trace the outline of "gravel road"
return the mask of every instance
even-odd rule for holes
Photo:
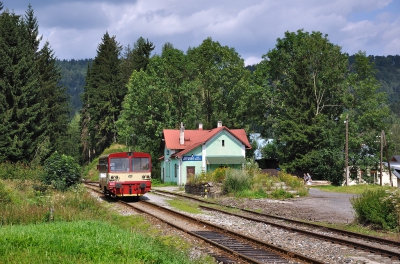
[[[356,215],[349,200],[356,195],[349,194],[328,192],[315,188],[309,188],[309,197],[302,197],[283,200],[261,199],[247,199],[221,198],[220,202],[226,205],[236,206],[248,209],[261,210],[266,213],[270,213],[284,217],[323,222],[336,223],[351,223]],[[147,194],[148,198],[156,202],[162,202],[163,198],[157,195]],[[178,187],[157,187],[153,189],[160,189],[173,192],[178,191]]]

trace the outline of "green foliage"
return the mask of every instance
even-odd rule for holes
[[[115,36],[111,37],[107,32],[103,36],[101,44],[98,47],[97,54],[92,65],[88,69],[86,77],[86,84],[84,88],[83,105],[80,124],[81,130],[81,137],[83,160],[85,162],[89,161],[89,157],[92,158],[117,141],[116,123],[120,114],[122,107],[122,102],[126,93],[125,82],[123,78],[120,59],[121,47],[117,41]]]
[[[258,163],[252,158],[246,160],[245,168],[244,168],[248,176],[249,175],[250,177],[254,177],[255,174],[261,173],[261,169],[259,167]]]
[[[33,189],[34,181],[9,180],[0,182],[0,197],[7,197],[7,203],[0,202],[0,255],[0,263],[71,263],[71,261],[78,263],[109,263],[111,259],[126,263],[140,263],[149,261],[155,263],[212,263],[210,259],[189,258],[189,245],[177,237],[165,237],[160,230],[154,228],[142,216],[122,216],[113,212],[91,194],[82,185],[77,185],[65,192],[60,192],[50,189],[44,193],[38,192]],[[52,213],[48,208],[53,208]]]
[[[151,183],[152,185],[152,187],[156,187],[169,186],[178,186],[177,182],[166,182],[162,183],[160,179],[155,179],[153,178]]]
[[[83,59],[75,60],[77,59],[65,60],[60,60],[56,59],[56,65],[60,68],[62,77],[60,81],[60,86],[66,87],[66,91],[70,98],[71,111],[70,115],[71,117],[75,115],[79,112],[82,107],[82,101],[81,96],[84,91],[85,79],[86,72],[87,66],[92,64],[93,59]]]
[[[279,173],[278,176],[278,178],[280,181],[285,183],[285,185],[293,189],[297,189],[303,187],[303,180],[295,176],[285,173]]]
[[[66,130],[67,119],[69,110],[68,103],[68,98],[63,87],[58,84],[61,78],[59,70],[56,66],[53,53],[47,41],[39,51],[41,38],[38,34],[39,30],[38,23],[30,4],[24,16],[17,15],[7,10],[0,15],[0,55],[1,59],[0,66],[1,77],[0,84],[0,117],[3,121],[0,125],[0,162],[8,161],[15,162],[19,161],[27,163],[31,162],[36,165],[42,164],[55,147],[60,134]]]
[[[289,172],[293,172],[297,170],[307,170],[318,165],[315,156],[325,159],[318,152],[332,146],[337,146],[340,139],[341,133],[333,132],[338,130],[333,122],[342,112],[342,96],[344,92],[344,84],[347,67],[347,56],[341,52],[340,47],[329,42],[327,36],[319,32],[310,33],[299,30],[295,32],[286,32],[284,39],[278,39],[276,47],[263,56],[265,67],[256,70],[255,74],[263,76],[260,71],[267,71],[264,75],[272,81],[272,86],[267,86],[268,92],[271,96],[267,119],[274,126],[275,138],[279,138],[277,149],[281,166]],[[332,130],[331,137],[325,136],[327,130]],[[318,172],[323,172],[319,167]],[[268,152],[274,153],[273,149]]]
[[[363,193],[358,197],[350,199],[356,213],[357,221],[362,224],[369,225],[379,229],[399,229],[400,223],[400,217],[398,203],[400,199],[398,190],[395,192],[391,192],[382,188],[375,190],[368,190]]]
[[[275,178],[266,174],[262,173],[258,173],[260,174],[255,175],[252,180],[253,183],[252,184],[254,190],[260,190],[271,191],[273,186],[274,186]]]
[[[6,204],[11,202],[12,201],[11,197],[10,192],[2,182],[0,182],[0,204]]]
[[[43,178],[43,182],[46,184],[53,185],[54,188],[58,190],[65,190],[70,187],[80,182],[80,168],[78,164],[73,157],[68,156],[55,152],[46,160],[44,165],[45,175]]]
[[[270,193],[270,194],[273,198],[280,199],[292,198],[295,196],[292,193],[288,192],[284,189],[281,187],[282,188],[277,188]]]
[[[39,95],[40,91],[40,76],[35,61],[35,51],[29,41],[31,39],[24,20],[20,19],[16,14],[5,11],[0,15],[0,56],[1,60],[0,67],[1,76],[0,87],[0,118],[2,121],[0,124],[0,163],[8,160],[14,162],[20,161],[27,162],[31,161],[35,154],[35,150],[38,143],[37,141],[43,131],[40,113],[41,108]]]
[[[80,161],[81,159],[80,150],[81,144],[80,146],[81,141],[80,140],[81,132],[79,124],[80,124],[80,116],[79,114],[75,114],[70,122],[68,123],[68,127],[66,133],[60,136],[59,140],[57,141],[57,145],[56,147],[57,151],[68,156],[73,156],[76,161]]]
[[[348,86],[348,90],[345,96],[345,105],[349,119],[349,156],[350,158],[349,165],[359,167],[369,162],[370,156],[379,156],[380,150],[380,145],[375,138],[380,135],[382,131],[387,131],[388,127],[387,118],[390,112],[388,105],[388,100],[387,95],[379,91],[380,87],[379,83],[375,77],[376,71],[364,52],[358,52],[355,56],[355,60],[350,69],[350,73],[347,78]]]
[[[99,160],[98,156],[97,158],[93,159],[88,165],[83,168],[82,177],[83,178],[90,181],[97,181],[99,178],[99,173],[97,167]],[[100,156],[103,155],[107,155],[112,153],[121,152],[125,152],[129,150],[127,146],[120,144],[112,144],[110,147],[106,148]]]
[[[225,178],[226,178],[226,174],[227,168],[223,167],[219,168],[216,168],[212,173],[212,178],[214,182],[220,183],[224,182]]]
[[[251,179],[244,171],[240,170],[228,169],[226,172],[226,177],[224,182],[222,188],[225,193],[238,193],[240,192],[251,188]]]
[[[38,50],[39,58],[37,62],[40,76],[40,86],[41,115],[41,121],[46,124],[39,141],[34,160],[39,164],[43,164],[43,161],[55,150],[61,145],[66,145],[71,142],[65,142],[63,136],[67,130],[68,126],[70,109],[69,104],[69,97],[66,93],[66,88],[59,85],[61,78],[61,72],[56,63],[55,55],[48,42],[47,41],[39,52]]]
[[[16,180],[14,179],[27,180],[38,180],[42,178],[43,176],[43,168],[40,166],[27,165],[21,162],[13,163],[9,162],[5,162],[0,164],[0,179],[9,179]]]

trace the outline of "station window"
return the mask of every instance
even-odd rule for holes
[[[225,145],[225,140],[222,140],[222,147],[226,146]]]

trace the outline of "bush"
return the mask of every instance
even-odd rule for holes
[[[5,162],[0,164],[0,179],[6,180],[7,179],[16,180],[14,179],[29,180],[38,180],[43,177],[43,168],[39,166],[34,166],[25,164],[20,162],[14,163],[9,162]]]
[[[242,191],[251,189],[252,184],[252,180],[251,179],[245,172],[246,171],[242,171],[231,169],[227,169],[226,172],[226,178],[224,182],[223,183],[223,191],[226,193],[237,193],[242,192]]]
[[[356,218],[359,223],[372,225],[374,228],[383,229],[393,229],[398,228],[399,224],[399,220],[398,209],[396,212],[396,200],[389,198],[393,196],[391,192],[383,189],[378,189],[376,190],[368,190],[364,192],[361,196],[351,199],[352,205],[356,213]]]
[[[10,193],[6,188],[4,184],[1,181],[0,184],[0,204],[6,204],[11,202],[12,201]]]
[[[214,182],[221,183],[225,180],[226,172],[227,168],[223,167],[219,168],[216,168],[212,173],[212,177]]]
[[[73,157],[62,154],[55,152],[46,160],[44,164],[45,174],[42,181],[46,184],[52,185],[55,189],[65,191],[69,187],[74,185],[80,182],[80,169],[79,165],[75,161]]]

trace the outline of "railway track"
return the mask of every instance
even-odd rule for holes
[[[214,256],[217,261],[225,263],[324,263],[319,261],[291,251],[264,242],[210,223],[164,207],[147,201],[142,201],[135,203],[129,203],[119,200],[119,202],[136,210],[145,213],[189,234],[205,241],[211,245],[217,247],[221,250],[227,253],[228,256]],[[91,185],[91,189],[99,193],[102,193]]]
[[[367,252],[367,254],[374,254],[386,259],[390,262],[395,261],[399,262],[400,258],[400,242],[380,238],[351,232],[333,228],[325,227],[311,223],[272,215],[255,212],[250,210],[233,207],[233,208],[241,213],[233,213],[227,210],[218,209],[212,206],[222,207],[221,205],[191,196],[160,190],[155,190],[154,193],[161,193],[159,194],[178,196],[188,199],[194,200],[200,203],[206,203],[211,206],[198,205],[203,209],[211,211],[217,211],[224,214],[248,220],[254,222],[262,223],[293,232],[318,239],[323,243],[329,242],[330,243],[348,247],[360,251]]]

